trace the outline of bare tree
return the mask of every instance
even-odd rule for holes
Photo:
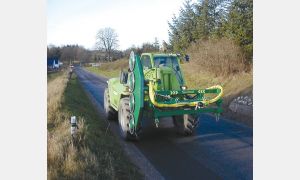
[[[96,36],[96,47],[98,50],[102,50],[104,49],[108,57],[109,62],[110,61],[112,60],[111,55],[113,50],[115,50],[118,46],[118,36],[114,29],[108,27],[99,30]]]

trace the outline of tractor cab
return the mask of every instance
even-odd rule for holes
[[[181,87],[185,87],[185,83],[181,70],[180,65],[180,61],[177,55],[173,54],[161,54],[143,53],[141,56],[141,62],[145,76],[145,79],[153,78],[154,76],[158,81],[156,82],[160,82],[156,88],[156,89],[165,90],[181,90]],[[155,76],[153,74],[154,72]]]
[[[173,54],[157,54],[147,53],[143,53],[141,56],[141,60],[143,68],[146,69],[154,68],[158,68],[161,66],[167,66],[171,68],[179,70],[179,59],[177,55]]]

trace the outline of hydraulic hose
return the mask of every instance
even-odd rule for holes
[[[218,85],[214,85],[216,86],[212,86],[208,88],[205,89],[220,89],[220,93],[215,97],[213,99],[207,100],[203,100],[202,104],[203,103],[206,105],[213,103],[219,100],[223,95],[223,90],[222,86]]]
[[[185,103],[187,102],[179,102],[175,104],[170,104],[160,103],[155,100],[155,95],[153,82],[151,81],[149,81],[149,95],[151,102],[155,105],[153,106],[160,107],[174,107],[191,106],[197,106],[200,102],[206,105],[213,103],[217,101],[222,97],[223,93],[223,89],[220,85],[216,85],[205,89],[220,89],[220,91],[218,95],[212,99],[208,100],[197,101],[193,102]]]

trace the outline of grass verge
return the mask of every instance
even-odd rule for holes
[[[53,72],[47,72],[47,82],[48,82],[63,74],[63,71],[57,71]]]
[[[229,108],[230,103],[237,97],[242,96],[246,96],[253,97],[253,75],[252,71],[248,72],[243,72],[227,76],[215,76],[215,75],[205,71],[198,70],[194,67],[192,63],[190,64],[184,64],[182,65],[187,85],[191,89],[202,89],[216,85],[220,85],[224,88],[223,102],[222,106],[224,110],[222,115],[233,120],[243,123],[251,127],[253,126],[253,114],[248,115],[233,113]]]
[[[47,159],[48,179],[142,179],[142,175],[138,171],[136,167],[132,164],[124,153],[116,137],[108,130],[106,134],[106,124],[103,118],[98,113],[88,98],[75,75],[68,82],[66,73],[62,73],[50,81],[48,81],[47,114],[47,147]],[[70,133],[70,117],[74,115],[77,117],[79,126],[76,138],[72,141]]]

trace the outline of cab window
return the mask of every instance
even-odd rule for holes
[[[152,67],[151,64],[150,56],[146,55],[145,55],[143,56],[142,57],[142,61],[143,69],[148,69]]]
[[[171,68],[176,69],[176,66],[180,66],[178,65],[178,61],[176,57],[170,56],[156,56],[158,57],[154,57],[154,65],[155,67],[159,67],[160,65],[167,66]]]

